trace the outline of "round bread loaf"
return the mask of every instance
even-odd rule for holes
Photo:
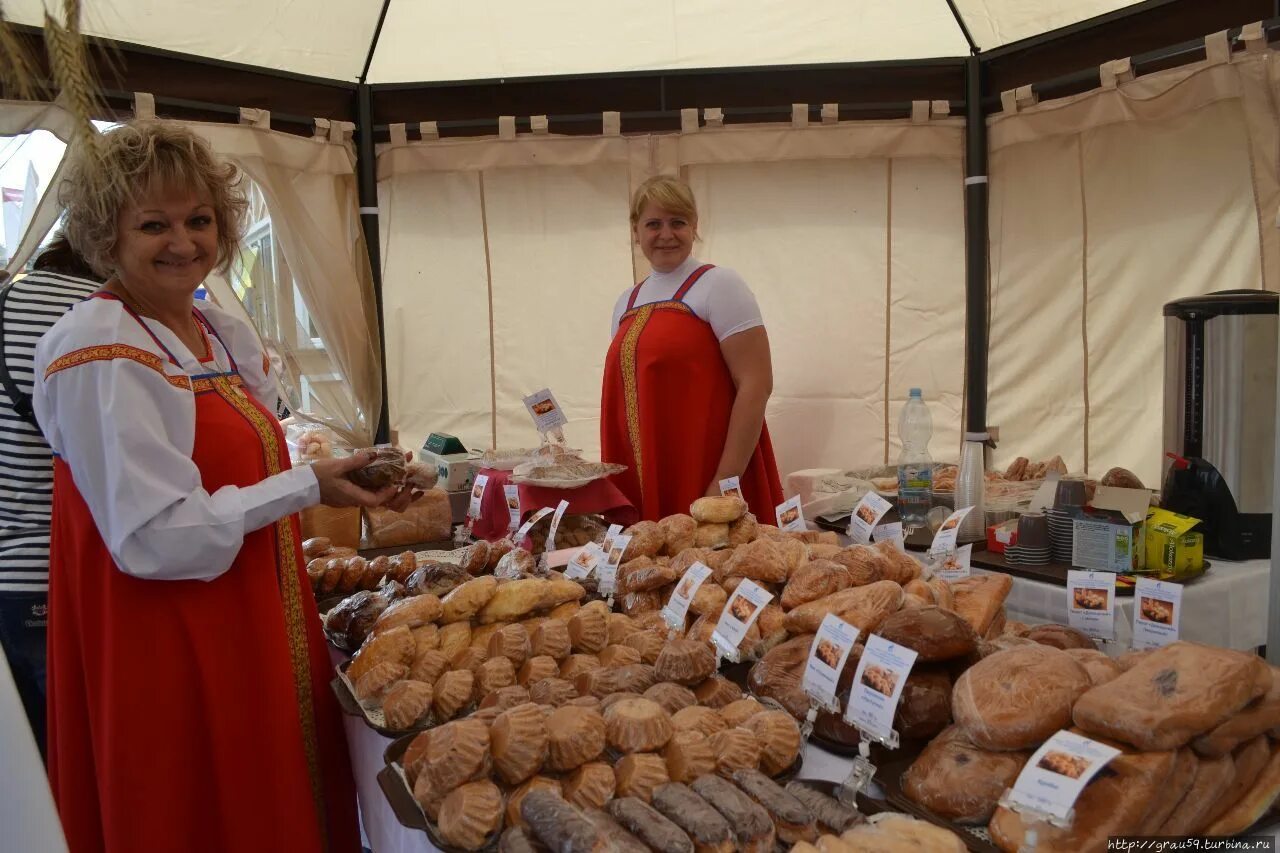
[[[884,622],[876,633],[883,638],[916,651],[920,663],[944,661],[969,655],[975,650],[978,638],[972,627],[955,612],[935,606],[926,606],[892,613]]]
[[[965,672],[956,683],[952,698],[952,711],[956,722],[974,744],[984,749],[1003,750],[1025,749],[1037,746],[1057,731],[1070,725],[1074,703],[1092,685],[1088,675],[1080,664],[1063,651],[1038,644],[1011,648],[986,657]]]

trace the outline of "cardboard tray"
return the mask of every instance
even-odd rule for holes
[[[347,659],[336,667],[337,676],[331,681],[331,687],[344,714],[362,719],[368,726],[382,735],[393,739],[413,735],[440,724],[429,715],[425,721],[408,730],[391,729],[387,727],[381,710],[372,711],[361,705],[355,696],[353,688],[346,674],[351,661]]]

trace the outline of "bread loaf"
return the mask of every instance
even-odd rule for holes
[[[1200,756],[1214,758],[1227,754],[1244,742],[1280,725],[1280,669],[1269,665],[1270,685],[1267,693],[1205,734],[1195,738],[1191,745]]]
[[[1073,707],[1090,686],[1088,675],[1080,665],[1063,651],[1038,644],[1007,649],[986,657],[964,672],[956,683],[952,699],[952,716],[971,742],[984,749],[1011,750],[1035,747],[1071,722]]]
[[[902,790],[910,799],[941,818],[964,824],[985,824],[991,817],[1003,792],[1012,786],[1031,754],[1028,750],[1002,751],[983,750],[970,742],[958,726],[950,726],[932,741],[912,764],[902,778]]]
[[[919,663],[945,661],[969,655],[974,652],[978,638],[972,627],[956,613],[932,605],[914,610],[895,612],[886,619],[877,632],[883,638],[916,651]]]

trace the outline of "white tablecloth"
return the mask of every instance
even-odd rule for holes
[[[1211,569],[1201,578],[1187,585],[1183,595],[1183,610],[1180,619],[1180,638],[1214,646],[1246,650],[1266,645],[1270,564],[1269,560],[1233,562],[1216,559],[1211,560]],[[1043,582],[1014,577],[1012,590],[1005,604],[1008,619],[1034,624],[1046,622],[1067,623],[1067,596],[1065,587]],[[1104,644],[1105,651],[1114,655],[1128,650],[1131,646],[1134,596],[1118,596],[1115,617],[1115,640]],[[975,575],[984,571],[974,568]]]

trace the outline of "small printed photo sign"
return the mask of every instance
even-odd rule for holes
[[[1108,641],[1114,639],[1114,618],[1116,591],[1116,574],[1106,571],[1090,571],[1070,570],[1068,574],[1067,593],[1068,625],[1091,637]]]
[[[721,656],[736,662],[739,660],[738,647],[745,637],[750,627],[773,596],[766,590],[751,580],[743,580],[726,603],[712,635],[712,641]]]
[[[542,389],[527,397],[522,399],[539,432],[548,433],[567,424],[567,419],[552,393],[549,389]]]
[[[777,526],[781,529],[794,532],[803,532],[806,528],[801,506],[801,497],[797,495],[778,505],[775,511]]]
[[[860,501],[851,513],[847,534],[858,544],[870,544],[875,530],[881,519],[892,507],[891,503],[871,490]]]
[[[834,614],[828,614],[821,624],[812,644],[802,682],[802,687],[813,703],[821,707],[839,711],[837,695],[839,678],[859,634],[859,629],[845,622]]]
[[[869,636],[855,675],[848,706],[845,712],[845,721],[885,743],[896,743],[896,735],[893,729],[893,719],[908,677],[917,657],[917,652],[873,634]]]

